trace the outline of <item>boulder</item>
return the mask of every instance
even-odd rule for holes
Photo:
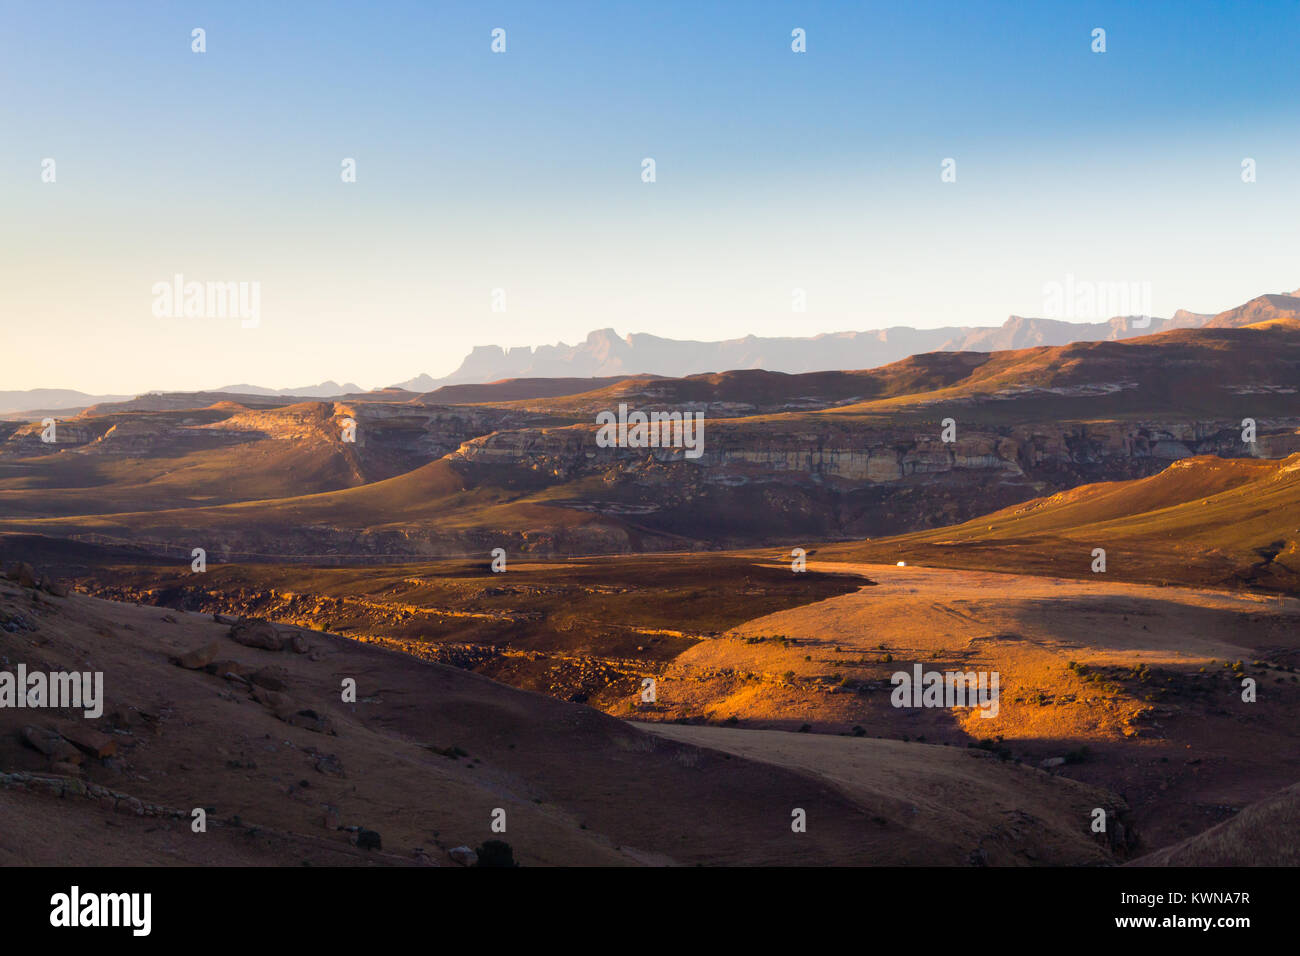
[[[51,595],[58,597],[67,597],[70,591],[69,587],[64,583],[52,580],[47,577],[42,584],[42,589]]]
[[[335,755],[316,752],[314,766],[317,772],[341,778],[347,778],[341,760]]]
[[[27,744],[50,758],[52,762],[81,763],[84,758],[80,751],[70,743],[58,732],[45,728],[28,725],[22,729],[22,737]]]
[[[478,859],[477,853],[467,846],[459,846],[449,849],[448,854],[452,860],[464,866],[476,866]]]
[[[337,734],[329,717],[308,708],[302,708],[286,717],[276,713],[280,718],[292,726],[300,727],[314,732],[336,736]]]
[[[280,719],[284,720],[295,711],[295,707],[285,694],[257,686],[253,686],[251,690],[251,697],[256,701],[271,709]]]
[[[264,620],[254,619],[241,622],[233,626],[229,635],[231,639],[244,646],[275,651],[280,651],[283,646],[283,641],[274,625]]]
[[[245,676],[247,668],[241,662],[227,659],[213,661],[204,668],[208,673],[228,678]]]
[[[194,670],[205,668],[215,659],[220,650],[220,645],[214,641],[202,647],[187,652],[173,659],[174,663],[184,668]]]
[[[88,727],[76,726],[63,732],[63,737],[87,755],[101,759],[113,756],[116,752],[117,742],[108,735]]]
[[[284,667],[276,666],[266,666],[246,676],[252,684],[274,691],[284,691],[287,687],[288,672]]]
[[[251,689],[251,697],[271,710],[278,719],[293,726],[301,727],[314,732],[337,736],[336,731],[329,717],[295,702],[284,693],[253,685]]]
[[[1040,761],[1039,768],[1048,769],[1064,765],[1067,760],[1063,757],[1051,757]]]

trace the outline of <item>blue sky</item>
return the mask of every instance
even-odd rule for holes
[[[353,380],[367,387],[452,370],[473,344],[575,343],[596,327],[697,339],[806,334],[897,325],[999,324],[1008,314],[1043,314],[1044,284],[1066,279],[1149,283],[1154,313],[1221,310],[1258,294],[1299,287],[1300,129],[1294,52],[1300,5],[1291,3],[395,3],[7,3],[0,10],[0,339],[11,354],[0,388],[73,387],[98,392]],[[260,282],[261,322],[154,316],[152,286],[179,273],[190,280]],[[357,183],[340,182],[342,158],[357,159]],[[191,53],[191,28],[207,30],[207,53]],[[492,28],[506,29],[507,53],[490,52]],[[957,182],[940,182],[941,160],[956,159]],[[807,53],[790,51],[793,28],[807,30]],[[791,289],[806,290],[807,312],[791,312]],[[657,182],[641,182],[642,158],[655,158]],[[42,159],[56,159],[57,182],[41,182]],[[1244,157],[1256,159],[1258,181],[1241,182]],[[1091,52],[1093,28],[1106,29],[1106,53]],[[491,312],[492,289],[506,290],[506,312]]]

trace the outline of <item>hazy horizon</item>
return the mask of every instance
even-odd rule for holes
[[[403,378],[372,384],[359,383],[354,377],[325,378],[288,385],[277,382],[265,382],[234,378],[223,379],[219,384],[187,386],[182,388],[143,387],[132,389],[94,391],[70,384],[39,385],[5,391],[66,390],[105,395],[165,393],[170,392],[206,392],[229,391],[238,386],[248,386],[259,389],[286,391],[312,389],[331,381],[340,386],[350,384],[357,385],[362,392],[374,391],[392,387],[427,374],[436,381],[447,376],[417,372]],[[540,348],[581,346],[592,335],[605,329],[593,329],[580,338],[570,341],[539,342],[524,346],[502,346],[498,343],[479,343],[470,349],[500,347],[503,351],[523,347],[535,352]],[[862,329],[843,329],[808,333],[795,338],[815,338],[883,331],[887,328],[911,328],[920,331],[924,328],[901,321],[892,326]],[[1050,320],[1069,325],[1090,325],[1126,317],[1118,314],[1104,319],[1058,319]],[[1014,318],[1039,319],[1044,317],[1012,314],[1000,321],[973,325],[966,328],[999,328]],[[636,336],[656,334],[640,332],[620,332],[616,329],[610,329],[623,342]],[[732,339],[681,339],[676,341],[722,342],[743,340],[747,336],[739,336]],[[453,373],[469,355],[468,351],[446,371]],[[659,374],[637,370],[619,374]],[[1235,304],[1240,305],[1256,296],[1252,295]],[[1204,314],[1216,314],[1227,309],[1217,309]],[[1166,320],[1172,313],[1153,317]],[[1274,293],[1262,292],[1257,295],[1289,293]],[[1202,310],[1188,309],[1192,313]]]

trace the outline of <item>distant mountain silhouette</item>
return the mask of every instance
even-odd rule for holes
[[[1220,317],[1180,310],[1171,318],[1116,317],[1104,322],[1078,323],[1049,319],[1011,316],[999,327],[950,327],[923,330],[900,326],[879,330],[822,334],[813,337],[745,338],[713,342],[669,339],[639,332],[622,338],[612,329],[594,330],[581,345],[560,344],[506,349],[493,345],[475,347],[455,372],[439,380],[424,374],[393,386],[422,393],[447,385],[488,383],[510,378],[579,377],[583,378],[649,374],[673,377],[741,369],[761,369],[789,373],[872,368],[898,361],[911,355],[936,351],[1002,351],[1037,346],[1060,346],[1082,341],[1117,340],[1179,328],[1199,328]]]
[[[0,391],[0,415],[22,412],[27,410],[81,408],[103,402],[119,401],[132,397],[125,395],[96,395],[70,389],[50,388],[37,388],[28,390]]]
[[[1206,325],[1212,328],[1233,328],[1274,321],[1295,322],[1300,321],[1300,289],[1291,293],[1261,295],[1240,306],[1214,316]]]
[[[339,384],[331,379],[317,385],[294,388],[285,388],[275,389],[246,384],[229,385],[213,391],[250,395],[277,396],[296,396],[316,398],[326,398],[358,393],[366,391],[354,383]]]
[[[180,394],[155,391],[139,393],[135,395],[95,395],[68,389],[37,388],[28,390],[0,391],[0,417],[31,418],[40,414],[57,412],[68,417],[90,407],[116,404],[124,407],[156,407],[158,403],[150,400],[159,396]],[[340,397],[366,392],[361,387],[352,383],[339,384],[331,380],[314,386],[274,389],[246,384],[231,385],[213,391],[213,395],[226,396],[294,397],[319,399]]]

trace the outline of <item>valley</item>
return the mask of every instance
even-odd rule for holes
[[[92,814],[152,805],[163,818],[196,799],[186,781],[205,780],[226,829],[258,821],[247,843],[214,842],[207,860],[360,862],[359,830],[383,830],[388,863],[438,863],[483,839],[488,802],[512,802],[512,849],[524,863],[942,863],[946,865],[1153,864],[1222,854],[1221,826],[1266,832],[1293,804],[1300,759],[1292,744],[1300,703],[1300,329],[1285,297],[1264,297],[1193,327],[1122,339],[986,353],[938,351],[870,370],[784,374],[761,371],[456,385],[426,395],[395,390],[316,401],[272,394],[162,394],[91,407],[58,423],[51,443],[38,422],[0,422],[0,558],[4,660],[109,663],[112,753],[75,760],[77,730],[63,718],[41,727],[14,724],[1,752],[9,802],[112,790]],[[597,440],[603,416],[622,408],[703,416],[702,441],[692,448]],[[996,676],[996,708],[898,705],[899,673]],[[812,845],[787,843],[794,808],[820,821]],[[141,853],[190,859],[164,826]],[[350,675],[366,686],[356,702],[331,703],[330,683]],[[638,820],[610,809],[611,793],[623,806],[665,802]],[[290,770],[300,760],[354,788]],[[287,641],[304,652],[262,661]],[[417,812],[415,792],[446,797]],[[687,834],[670,823],[694,806]]]

